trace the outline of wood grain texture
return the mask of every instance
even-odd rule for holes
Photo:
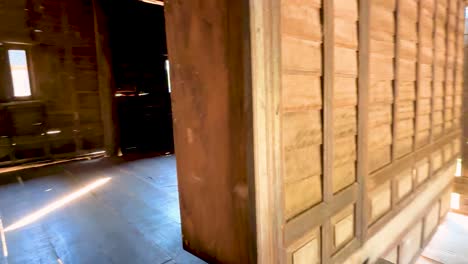
[[[358,112],[357,161],[357,180],[359,189],[359,197],[356,206],[356,235],[361,246],[367,238],[367,230],[369,218],[368,193],[366,189],[367,179],[369,172],[368,149],[369,123],[369,117],[368,112],[371,99],[371,95],[375,95],[380,93],[370,93],[370,59],[369,55],[371,50],[370,25],[370,19],[371,15],[370,8],[370,1],[366,0],[359,1],[359,49],[358,96]],[[387,97],[392,97],[392,93],[387,93]],[[389,90],[384,87],[384,91]]]
[[[210,262],[233,262],[254,263],[257,258],[256,241],[255,196],[253,175],[252,118],[252,101],[249,38],[249,7],[247,1],[166,1],[165,9],[169,57],[171,58],[172,105],[173,109],[175,146],[177,154],[177,167],[184,248]]]
[[[329,44],[333,50],[334,59],[331,71],[333,81],[332,86],[333,114],[331,117],[333,128],[333,135],[332,144],[333,152],[332,163],[334,168],[332,176],[332,192],[336,193],[350,185],[356,181],[356,173],[357,147],[356,143],[357,127],[357,105],[358,91],[357,87],[358,67],[358,10],[358,1],[354,0],[348,1],[334,1],[334,5],[330,6],[331,10],[330,14],[334,15],[330,30],[332,30],[332,42]],[[340,98],[348,98],[348,100],[344,100]]]
[[[322,200],[322,186],[323,162],[322,153],[323,140],[322,135],[323,121],[321,112],[323,108],[322,99],[322,82],[321,78],[323,68],[322,61],[323,25],[320,14],[322,7],[320,1],[297,1],[281,1],[281,66],[283,83],[280,101],[282,123],[281,128],[282,140],[282,167],[283,179],[285,184],[284,189],[285,218],[290,219],[318,203]]]
[[[388,51],[388,47],[395,47],[394,39],[396,32],[396,25],[394,13],[396,9],[396,2],[384,3],[380,1],[370,1],[369,25],[370,29],[369,36],[370,40],[369,53],[369,75],[371,79],[369,93],[369,138],[369,152],[374,153],[369,160],[369,167],[370,171],[374,171],[391,162],[391,153],[393,138],[395,133],[391,131],[394,120],[394,114],[392,114],[393,100],[393,88],[391,84],[395,78],[395,72],[394,63],[395,53],[392,49]]]
[[[393,159],[397,159],[411,152],[414,147],[414,139],[415,131],[414,127],[415,121],[415,111],[414,106],[415,102],[417,71],[417,58],[418,36],[417,28],[418,24],[418,2],[413,0],[397,0],[397,24],[395,46],[396,63],[395,68],[396,68],[394,86],[395,102],[393,112],[393,133],[394,137],[393,144]]]
[[[430,142],[432,102],[432,75],[433,53],[433,36],[434,20],[432,19],[434,16],[434,0],[430,0],[428,1],[420,1],[419,5],[418,34],[418,40],[417,81],[416,104],[415,147],[417,149],[422,147]]]
[[[450,12],[452,3],[439,3],[443,0],[349,1],[340,0],[328,1],[282,0],[281,5],[281,90],[278,112],[281,119],[281,177],[283,185],[281,191],[284,195],[284,228],[282,233],[287,264],[300,260],[298,250],[319,236],[321,263],[341,263],[367,241],[368,237],[386,229],[386,225],[402,210],[411,204],[427,188],[441,177],[448,177],[447,167],[455,157],[454,142],[461,134],[455,127],[456,106],[461,104],[462,98],[457,93],[457,77],[455,56],[458,46],[456,40],[458,26]],[[315,248],[304,252],[305,259],[315,259]],[[340,214],[352,205],[354,216]],[[406,258],[411,261],[416,250],[409,248]],[[422,215],[411,223],[424,219]],[[398,244],[405,238],[400,234]],[[409,226],[399,229],[409,231]],[[311,232],[319,233],[311,237]]]
[[[257,263],[279,263],[285,259],[284,254],[278,252],[278,248],[282,248],[281,228],[284,216],[283,193],[283,184],[280,163],[276,161],[281,159],[280,128],[281,119],[276,111],[279,107],[282,83],[280,56],[281,31],[280,18],[280,3],[267,0],[260,1],[250,1],[250,29],[252,68],[252,83],[253,119],[255,175],[269,175],[265,177],[257,177],[255,181],[256,219],[257,241]],[[295,97],[293,92],[291,98]]]
[[[443,112],[443,102],[445,78],[444,69],[446,65],[446,27],[447,11],[445,1],[438,1],[435,9],[434,30],[434,49],[433,94],[433,104],[432,127],[431,139],[433,140],[442,136],[443,134],[443,125],[444,121]]]

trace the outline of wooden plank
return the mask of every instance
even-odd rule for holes
[[[429,99],[432,95],[431,89],[432,71],[432,65],[433,51],[432,49],[433,5],[434,0],[419,2],[418,13],[419,11],[418,36],[417,65],[416,112],[415,132],[416,130],[414,149],[418,149],[428,143],[430,139],[431,115],[431,99]],[[431,40],[429,43],[424,41],[425,36],[428,32]],[[419,132],[421,131],[428,131],[426,132]]]
[[[169,57],[175,67],[171,67],[171,75],[175,147],[177,154],[177,168],[184,249],[210,262],[237,262],[252,263],[257,261],[255,187],[253,162],[252,95],[251,78],[249,6],[247,1],[213,1],[170,1],[165,4],[166,27]]]
[[[334,175],[334,168],[333,164],[334,158],[334,135],[335,137],[334,128],[334,91],[335,69],[335,44],[335,36],[334,23],[335,19],[334,10],[334,0],[330,1],[324,1],[323,5],[324,19],[324,81],[324,135],[326,135],[324,138],[324,191],[323,189],[325,203],[329,203],[333,197],[332,182]],[[323,240],[327,240],[324,236]]]
[[[361,245],[365,241],[367,236],[368,216],[368,209],[366,205],[368,204],[368,194],[366,191],[366,179],[369,173],[368,148],[368,135],[369,131],[368,118],[367,114],[369,109],[369,95],[370,73],[369,71],[370,61],[369,55],[370,51],[370,25],[371,9],[369,0],[360,0],[359,5],[359,59],[358,82],[359,86],[358,95],[358,125],[357,170],[357,178],[359,199],[356,204],[356,212],[357,216],[356,225],[356,235]]]
[[[334,88],[335,72],[339,70],[340,63],[335,63],[335,56],[339,56],[339,51],[335,46],[335,0],[323,1],[324,35],[323,43],[324,47],[324,58],[323,62],[324,66],[324,130],[324,154],[323,187],[324,203],[329,204],[333,198],[333,178],[335,177],[334,156],[334,142],[335,138],[334,125],[334,117],[335,113],[334,104]],[[325,219],[321,227],[322,234],[321,259],[322,263],[328,263],[333,250],[332,232],[331,219]],[[353,69],[352,63],[350,68]],[[354,65],[354,69],[358,66]]]
[[[283,184],[278,160],[281,158],[281,145],[279,141],[280,135],[281,119],[275,112],[279,108],[281,93],[281,60],[280,47],[281,29],[280,20],[281,8],[279,3],[266,0],[260,1],[250,1],[250,28],[252,75],[253,119],[255,175],[268,175],[268,177],[259,177],[255,178],[256,224],[257,238],[256,242],[258,263],[278,263],[286,258],[277,250],[283,246],[281,237],[282,233],[281,228],[283,221]]]

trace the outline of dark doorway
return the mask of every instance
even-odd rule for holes
[[[109,29],[110,45],[112,56],[112,63],[116,84],[115,99],[117,103],[117,110],[120,134],[120,146],[123,153],[158,153],[165,154],[174,152],[170,92],[167,74],[168,67],[164,11],[164,6],[145,3],[135,0],[121,0],[112,2],[106,9],[109,16]]]

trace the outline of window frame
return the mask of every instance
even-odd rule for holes
[[[3,96],[0,97],[1,102],[29,101],[34,100],[36,91],[35,80],[31,55],[32,45],[28,44],[10,43],[3,43],[1,52],[4,59],[1,63],[3,63],[4,71],[0,77],[5,80],[5,91],[0,91]],[[12,76],[12,72],[8,52],[10,50],[24,50],[26,54],[26,58],[31,95],[27,96],[16,97],[14,94],[14,89]]]

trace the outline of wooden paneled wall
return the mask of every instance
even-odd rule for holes
[[[280,59],[266,60],[273,68],[278,67],[280,87],[269,92],[279,100],[268,101],[270,109],[279,109],[278,114],[271,122],[281,124],[270,135],[271,141],[279,145],[278,153],[267,157],[278,164],[279,170],[270,170],[274,186],[268,189],[280,200],[269,200],[273,204],[277,201],[280,212],[277,244],[284,250],[279,255],[283,263],[361,263],[369,258],[372,262],[387,255],[397,263],[412,263],[420,250],[430,238],[440,220],[447,212],[455,161],[460,154],[461,142],[460,120],[462,99],[463,63],[464,1],[455,0],[329,0],[281,0],[279,5],[272,4],[273,11],[257,11],[252,16],[278,14],[271,27],[261,36],[278,44],[266,47],[280,54]],[[393,219],[407,219],[397,226]]]

